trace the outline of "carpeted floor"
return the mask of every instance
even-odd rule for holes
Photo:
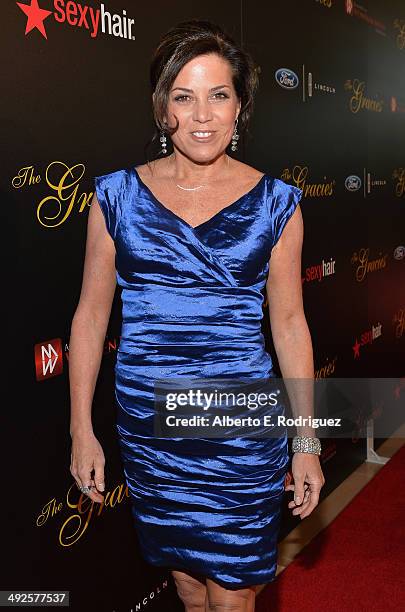
[[[312,612],[317,609],[329,612],[398,612],[405,609],[405,444],[393,456],[330,525],[313,539],[278,577],[259,594],[256,603],[256,612]]]

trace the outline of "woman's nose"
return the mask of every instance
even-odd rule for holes
[[[194,107],[193,119],[200,122],[205,122],[211,119],[211,110],[209,102],[205,101],[197,100]]]

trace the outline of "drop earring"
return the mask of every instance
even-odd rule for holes
[[[236,151],[239,138],[239,134],[237,133],[238,119],[237,117],[235,124],[233,135],[232,134],[231,149],[232,151]]]
[[[164,155],[167,154],[167,139],[164,131],[162,129],[161,131],[160,136],[161,148],[162,146],[161,151]]]

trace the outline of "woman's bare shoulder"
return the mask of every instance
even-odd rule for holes
[[[162,164],[165,165],[165,159],[160,158],[153,160],[148,163],[141,164],[135,167],[141,178],[151,179],[155,178],[161,174],[160,171],[162,168]]]
[[[252,166],[238,160],[233,160],[235,173],[240,177],[242,177],[249,181],[259,180],[265,173],[259,170]]]

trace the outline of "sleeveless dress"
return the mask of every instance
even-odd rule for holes
[[[153,435],[154,379],[180,376],[254,378],[275,376],[270,355],[265,349],[261,327],[264,293],[271,251],[302,197],[302,190],[265,174],[251,190],[201,224],[194,228],[160,202],[142,180],[134,166],[94,177],[97,198],[116,249],[116,281],[122,290],[122,328],[115,369],[116,425],[133,517],[142,555],[149,564],[202,574],[229,589],[270,582],[275,579],[278,535],[285,476],[289,460],[287,437],[216,439],[159,438]]]

